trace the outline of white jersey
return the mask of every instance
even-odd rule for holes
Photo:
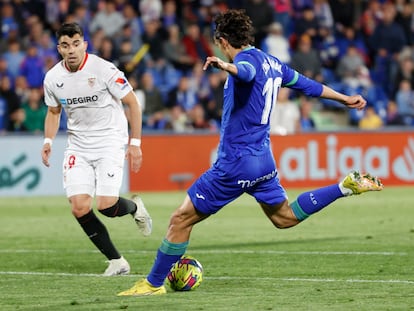
[[[78,150],[99,151],[105,148],[128,144],[128,125],[121,100],[132,88],[122,72],[111,63],[95,55],[87,54],[84,61],[77,72],[70,72],[62,60],[47,72],[44,83],[45,102],[47,106],[56,107],[62,105],[67,115],[68,149]]]

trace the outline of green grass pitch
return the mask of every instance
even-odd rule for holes
[[[146,238],[140,235],[131,217],[111,219],[99,216],[107,226],[116,245],[131,264],[131,275],[107,278],[100,276],[106,267],[105,259],[93,246],[71,215],[69,205],[64,197],[42,197],[0,198],[0,310],[97,310],[227,310],[339,310],[414,310],[414,222],[413,187],[386,187],[382,192],[341,199],[296,227],[283,230],[275,229],[252,198],[246,195],[227,206],[220,212],[194,227],[187,254],[196,257],[204,266],[204,279],[200,287],[194,291],[181,293],[168,291],[167,295],[148,297],[116,297],[117,293],[130,287],[149,272],[157,249],[166,231],[170,214],[182,202],[185,192],[162,193],[141,193],[142,197],[153,218],[153,234]],[[294,199],[299,191],[289,191],[289,198]]]

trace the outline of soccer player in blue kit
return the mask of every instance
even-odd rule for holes
[[[172,214],[167,233],[159,248],[152,269],[146,278],[137,282],[133,287],[118,294],[120,296],[140,296],[166,293],[164,282],[171,267],[186,251],[193,226],[218,211],[226,205],[245,193],[253,196],[262,208],[265,214],[277,228],[288,228],[296,225],[339,198],[369,191],[378,191],[383,189],[383,185],[378,178],[355,171],[346,176],[342,182],[300,194],[296,200],[289,204],[285,190],[280,183],[274,158],[270,146],[269,127],[269,116],[276,99],[279,88],[286,87],[301,91],[307,96],[327,98],[340,102],[349,108],[363,109],[367,103],[361,95],[347,96],[302,75],[277,59],[252,46],[254,30],[250,19],[243,10],[230,10],[215,17],[216,28],[214,36],[215,42],[230,62],[226,62],[214,56],[208,57],[204,65],[205,70],[210,66],[229,72],[228,78],[224,86],[224,100],[221,133],[217,159],[213,166],[198,178],[189,189],[183,203]]]

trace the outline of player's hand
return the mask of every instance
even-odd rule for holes
[[[348,108],[354,108],[360,110],[364,109],[364,108],[366,105],[366,100],[360,95],[352,95],[354,96],[349,96],[344,103]]]
[[[211,57],[207,57],[203,67],[203,70],[207,70],[208,67],[211,66],[215,68],[226,70],[227,66],[228,63],[223,61],[219,58],[215,56],[209,56]]]
[[[136,146],[129,145],[126,152],[126,159],[130,159],[131,169],[134,173],[136,173],[140,170],[142,163],[142,151],[140,147]]]
[[[50,167],[49,158],[51,154],[51,145],[49,143],[45,143],[47,144],[44,144],[42,150],[41,149],[42,162],[46,167]]]

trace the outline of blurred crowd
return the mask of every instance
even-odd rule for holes
[[[222,108],[222,96],[226,73],[212,69],[205,71],[201,68],[206,57],[213,54],[223,57],[213,42],[213,16],[229,8],[243,8],[251,18],[255,29],[255,46],[277,57],[302,73],[349,95],[359,93],[367,99],[368,105],[364,111],[347,110],[338,103],[307,98],[288,89],[282,89],[271,117],[271,132],[282,135],[318,129],[317,114],[326,111],[345,112],[348,126],[364,129],[374,129],[391,126],[414,126],[414,5],[408,0],[383,1],[377,0],[155,0],[3,0],[0,5],[0,132],[41,132],[47,108],[43,101],[43,79],[46,72],[60,59],[57,53],[55,32],[63,22],[78,22],[84,29],[89,52],[96,54],[114,63],[124,72],[133,86],[142,106],[144,131],[170,130],[176,132],[186,132],[200,129],[213,132],[219,131]],[[60,130],[65,130],[66,121],[63,113]]]

